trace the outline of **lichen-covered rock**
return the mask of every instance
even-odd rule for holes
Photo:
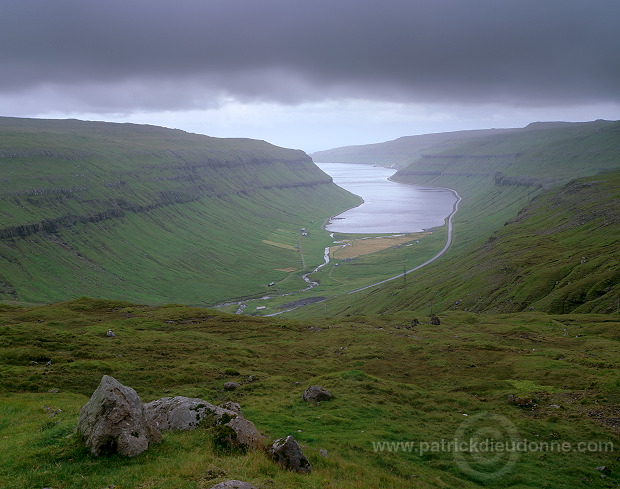
[[[283,467],[293,471],[307,473],[311,473],[312,467],[309,461],[303,453],[300,446],[292,436],[286,436],[288,437],[276,440],[271,447],[271,453],[274,459]]]
[[[225,481],[211,487],[211,489],[257,489],[256,487],[246,482],[241,481],[237,480],[228,480],[230,481]]]
[[[167,397],[156,400],[146,404],[145,407],[147,414],[155,423],[159,430],[163,431],[172,430],[190,430],[195,429],[200,423],[206,423],[209,425],[214,425],[218,423],[225,414],[229,417],[238,415],[237,413],[219,406],[215,406],[208,402],[198,398],[189,398],[181,396]]]
[[[131,457],[138,455],[147,449],[150,443],[155,443],[161,441],[161,435],[153,422],[146,414],[144,406],[135,390],[122,384],[112,377],[104,375],[98,387],[92,395],[88,403],[81,408],[77,430],[92,454],[96,456],[109,453],[118,453]]]
[[[231,440],[231,447],[235,448],[238,447],[244,449],[259,449],[264,448],[265,442],[265,437],[261,434],[253,423],[242,416],[238,416],[225,423],[234,431],[235,435]]]
[[[172,430],[191,430],[203,423],[209,426],[217,426],[216,434],[217,444],[236,449],[259,449],[264,447],[265,439],[253,423],[242,416],[239,404],[230,402],[220,406],[216,406],[202,399],[178,396],[164,398],[153,401],[145,405],[146,413],[155,423],[159,430],[163,431]]]
[[[333,397],[331,393],[326,389],[320,386],[313,385],[313,386],[308,387],[302,396],[303,400],[307,402],[319,402],[329,400]]]

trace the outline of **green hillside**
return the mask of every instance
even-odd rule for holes
[[[434,287],[444,296],[443,307],[504,312],[534,309],[550,312],[611,312],[616,310],[620,272],[618,258],[620,197],[620,122],[597,121],[590,123],[558,124],[533,124],[518,132],[490,137],[485,141],[463,145],[458,155],[442,153],[432,158],[424,158],[402,170],[395,177],[399,182],[422,178],[426,182],[439,182],[460,190],[466,201],[459,221],[463,245],[474,244],[459,257],[465,264],[450,279],[451,286]],[[496,205],[480,205],[494,192],[502,194]],[[483,244],[472,236],[471,228],[476,229],[476,238],[486,240]],[[522,209],[523,198],[533,201]],[[501,211],[512,203],[510,213]],[[571,180],[585,175],[593,176],[575,181]]]
[[[331,314],[383,313],[406,310],[427,314],[447,310],[460,310],[493,313],[537,310],[552,313],[619,313],[620,299],[620,170],[572,181],[561,188],[543,193],[479,245],[458,247],[438,263],[416,272],[405,282],[395,281],[365,292],[338,297],[316,308],[289,314],[296,317],[319,316],[327,311]]]
[[[321,263],[323,246],[319,239],[299,249],[299,228],[318,229],[324,219],[356,203],[358,199],[334,185],[330,177],[317,168],[304,152],[276,147],[265,142],[245,139],[219,139],[161,127],[68,120],[0,119],[0,299],[30,303],[58,301],[86,294],[96,297],[152,303],[177,302],[208,305],[232,297],[261,292],[269,282],[282,282],[280,287],[299,287],[304,266]]]
[[[0,488],[138,488],[207,489],[226,479],[246,480],[258,488],[358,489],[367,488],[537,488],[614,487],[618,484],[619,334],[618,318],[607,315],[548,315],[536,312],[495,316],[452,311],[441,315],[441,325],[431,326],[422,317],[407,313],[391,315],[292,321],[229,315],[212,310],[175,306],[149,307],[83,298],[75,301],[32,308],[0,307]],[[168,396],[198,397],[217,404],[230,400],[241,403],[244,415],[271,439],[293,434],[314,466],[311,475],[283,470],[262,451],[222,452],[214,443],[216,433],[204,426],[190,432],[165,432],[163,441],[135,458],[91,456],[74,432],[79,412],[105,373],[136,389],[144,402]],[[527,444],[514,452],[456,452],[447,443],[489,440]],[[318,405],[305,404],[300,397],[308,385],[322,385],[335,397]],[[242,386],[233,392],[223,390],[226,381],[236,381]],[[109,328],[117,334],[113,339],[104,335]],[[411,326],[417,316],[423,323]]]
[[[597,121],[588,123],[535,123],[521,130],[505,134],[489,136],[434,155],[427,155],[397,172],[391,179],[405,183],[419,183],[452,188],[458,191],[463,200],[455,220],[457,228],[455,250],[478,246],[511,219],[534,198],[546,191],[564,185],[573,179],[610,171],[620,168],[620,122]]]
[[[469,181],[478,178],[492,179],[496,185],[514,186],[547,187],[561,184],[573,178],[617,168],[620,155],[620,122],[600,121],[595,122],[554,124],[533,123],[525,128],[506,133],[473,139],[450,149],[423,156],[400,170],[394,178],[399,181],[411,181],[413,176],[418,181],[431,182],[439,180],[443,183],[452,182],[460,188],[466,187]]]
[[[371,253],[334,259],[312,277],[322,283],[307,292],[276,295],[300,289],[300,275],[322,262],[324,247],[333,242],[321,228],[324,218],[356,203],[357,198],[341,190],[302,153],[251,140],[211,138],[152,126],[0,118],[0,488],[209,489],[225,479],[245,480],[260,489],[467,488],[612,488],[619,484],[620,341],[620,122],[538,123],[519,130],[475,137],[418,158],[394,175],[395,180],[454,188],[462,198],[454,223],[453,245],[435,262],[403,278],[351,294],[355,287],[395,274],[433,256],[448,236],[447,225],[418,237],[402,236]],[[240,402],[243,412],[270,440],[293,434],[314,467],[309,475],[283,470],[263,450],[229,451],[217,443],[221,433],[204,425],[191,432],[164,432],[163,441],[133,459],[115,455],[93,458],[75,432],[78,414],[104,374],[136,389],[144,402],[167,396],[199,397],[211,403]],[[250,305],[266,304],[266,291],[273,291],[271,310],[302,300],[330,298],[273,318],[255,317],[178,304],[213,304],[235,295],[262,299]],[[300,398],[309,385],[322,385],[335,396],[315,406]],[[351,244],[348,254],[379,245],[384,238]],[[223,389],[228,380],[241,384],[235,391]]]

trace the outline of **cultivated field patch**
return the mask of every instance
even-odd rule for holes
[[[415,233],[376,237],[352,239],[344,239],[338,242],[341,244],[337,246],[330,247],[330,257],[337,259],[348,259],[384,250],[395,246],[399,246],[411,244],[412,245],[421,239],[431,234],[431,232]]]

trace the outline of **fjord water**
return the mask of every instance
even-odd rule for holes
[[[395,173],[395,169],[360,164],[316,163],[322,170],[331,176],[336,184],[363,198],[364,203],[357,207],[344,212],[334,217],[326,227],[327,231],[347,233],[401,233],[416,232],[443,225],[447,216],[452,212],[456,199],[454,193],[447,189],[420,185],[404,184],[387,180]]]

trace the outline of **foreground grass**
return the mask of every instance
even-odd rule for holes
[[[41,488],[125,487],[207,488],[226,478],[246,480],[261,488],[464,487],[612,487],[618,484],[616,454],[604,447],[619,447],[618,318],[601,315],[549,315],[529,313],[489,316],[460,312],[446,313],[440,326],[422,324],[412,327],[413,313],[302,322],[228,315],[211,310],[172,305],[153,308],[125,303],[83,299],[37,308],[2,307],[0,314],[0,487]],[[197,396],[216,403],[231,399],[240,403],[246,416],[271,438],[292,434],[303,444],[314,468],[311,475],[292,474],[277,467],[264,453],[228,454],[215,451],[208,429],[166,434],[163,442],[136,458],[92,458],[73,433],[80,409],[105,373],[136,389],[145,402],[168,395]],[[478,475],[464,472],[451,451],[421,451],[422,444],[454,439],[461,424],[485,412],[501,415],[519,432],[519,439],[538,442],[601,443],[598,450],[557,452],[545,450],[520,453],[514,467],[498,478],[488,479],[506,460],[480,468]],[[303,390],[311,383],[326,386],[336,398],[313,407],[300,401]],[[411,451],[389,452],[380,442],[415,442]],[[243,383],[239,391],[225,392],[221,386],[229,379]],[[523,408],[508,401],[510,394],[533,401]],[[118,335],[114,338],[104,337],[109,328]],[[326,458],[319,454],[320,448],[329,451]],[[250,374],[259,379],[248,383]]]

